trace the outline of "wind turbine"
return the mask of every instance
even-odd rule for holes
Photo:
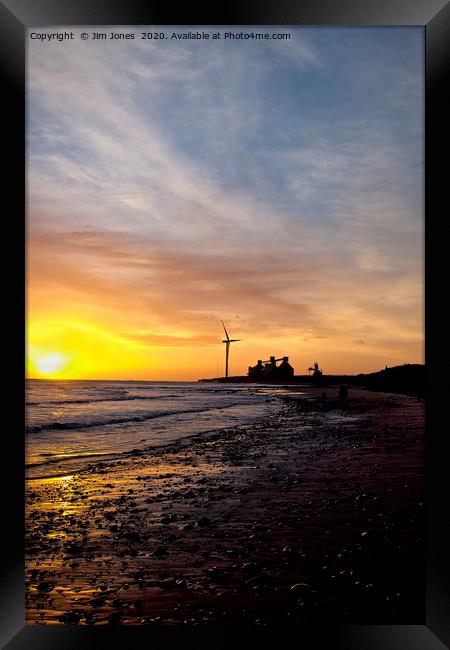
[[[227,331],[223,322],[224,321],[221,321],[225,332],[226,338],[226,339],[222,341],[226,346],[226,371],[225,378],[226,376],[226,381],[228,381],[228,366],[229,352],[230,344],[233,342],[237,342],[241,340],[230,339]]]

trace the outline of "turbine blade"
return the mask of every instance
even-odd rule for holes
[[[229,338],[229,336],[226,329],[223,321],[221,321],[227,338],[227,340],[231,340]]]

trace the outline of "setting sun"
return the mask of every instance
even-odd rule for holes
[[[35,361],[35,365],[37,370],[41,375],[48,376],[52,376],[62,371],[67,364],[68,359],[67,356],[59,353],[50,353],[37,358]]]

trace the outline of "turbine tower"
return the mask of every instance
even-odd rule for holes
[[[226,339],[222,341],[226,346],[226,374],[225,372],[226,381],[228,381],[228,366],[229,352],[230,344],[233,342],[237,342],[241,340],[231,339],[230,339],[227,331],[223,322],[224,321],[221,321],[225,332],[226,338]]]

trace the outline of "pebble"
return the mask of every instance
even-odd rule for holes
[[[123,537],[131,541],[141,541],[141,537],[139,533],[136,531],[127,531],[122,534]]]
[[[161,588],[168,589],[187,589],[187,580],[180,578],[172,577],[157,581],[157,585]]]
[[[151,554],[157,557],[160,557],[166,554],[167,554],[167,547],[163,546],[160,546],[155,549],[155,551]]]
[[[75,543],[70,543],[66,545],[65,549],[67,553],[73,554],[77,554],[82,553],[83,549],[83,547]]]
[[[295,594],[308,592],[310,590],[310,586],[306,583],[296,583],[290,587],[290,591]]]
[[[61,615],[58,619],[61,622],[67,624],[78,624],[80,621],[81,615],[77,612],[72,611]]]
[[[208,517],[204,516],[197,521],[197,525],[200,527],[207,527],[211,526],[211,521]]]

